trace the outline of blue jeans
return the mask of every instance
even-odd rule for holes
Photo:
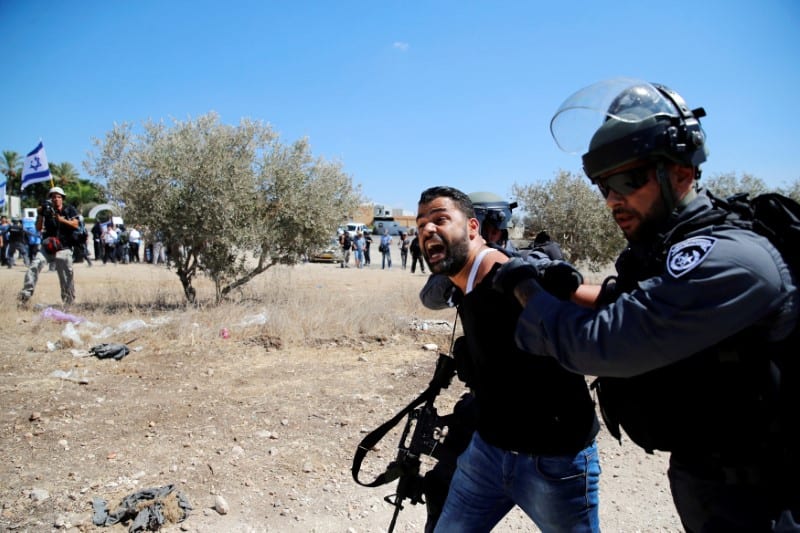
[[[598,501],[598,489],[600,470],[599,460],[595,442],[574,456],[536,456],[502,450],[488,444],[475,432],[469,446],[460,457],[443,510],[434,532],[488,532],[517,504],[543,532],[599,532]]]

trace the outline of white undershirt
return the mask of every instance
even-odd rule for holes
[[[493,250],[492,248],[486,248],[479,253],[472,266],[469,274],[465,290],[465,294],[468,294],[473,288],[474,281],[478,270],[480,265],[486,254],[487,254]]]

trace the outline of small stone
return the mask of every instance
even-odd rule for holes
[[[437,351],[438,349],[438,345],[434,343],[427,343],[422,346],[423,349],[427,351]]]
[[[49,499],[49,491],[42,489],[34,489],[29,493],[29,497],[35,502],[40,502]]]
[[[228,502],[220,495],[215,495],[214,508],[220,515],[226,515],[230,510]]]
[[[41,418],[41,413],[39,412],[32,412],[29,417],[29,421],[33,421],[40,420]]]

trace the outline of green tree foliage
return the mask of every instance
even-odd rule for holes
[[[560,243],[570,262],[582,261],[590,267],[598,267],[615,258],[625,246],[625,240],[612,218],[599,192],[585,177],[562,170],[552,180],[525,185],[514,184],[512,192],[525,213],[524,219],[527,237],[531,237],[541,230],[546,230],[552,238]]]
[[[796,201],[800,202],[800,178],[794,181],[787,186],[781,189],[782,193],[792,198]]]
[[[70,162],[68,162],[49,164],[51,175],[55,184],[63,188],[67,187],[78,182],[79,176],[77,169]]]
[[[769,191],[769,189],[763,180],[750,174],[744,173],[739,176],[735,173],[726,173],[718,174],[708,177],[703,176],[699,183],[718,197],[722,198],[726,198],[738,193],[747,193],[752,197]]]
[[[0,170],[6,177],[6,186],[7,194],[12,194],[12,191],[18,191],[21,184],[21,178],[23,167],[23,158],[17,152],[5,149],[2,153],[2,159],[0,159]]]
[[[192,120],[175,122],[170,126],[153,122],[143,124],[142,133],[135,134],[130,124],[116,125],[102,141],[95,140],[96,152],[85,165],[90,175],[107,178],[111,199],[125,206],[125,218],[144,224],[151,233],[160,230],[188,302],[197,302],[193,281],[199,272],[204,272],[215,282],[217,303],[231,292],[275,264],[294,264],[302,260],[309,251],[327,244],[337,225],[360,202],[360,194],[340,165],[313,158],[306,140],[299,140],[291,146],[283,146],[269,125],[244,118],[238,126],[223,125],[214,112]]]

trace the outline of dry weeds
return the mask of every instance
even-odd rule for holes
[[[41,306],[18,312],[14,301],[25,271],[20,267],[0,270],[0,483],[0,529],[15,531],[125,531],[122,525],[102,529],[91,525],[91,498],[100,496],[112,505],[135,490],[175,483],[196,508],[185,522],[166,531],[385,531],[392,509],[382,500],[393,488],[365,489],[354,484],[349,471],[355,447],[367,431],[384,422],[426,386],[436,355],[421,348],[427,342],[447,347],[454,313],[425,311],[416,299],[426,276],[400,271],[341,269],[331,264],[274,268],[236,295],[237,302],[212,307],[213,287],[207,280],[197,280],[200,306],[185,306],[178,278],[166,268],[147,265],[76,265],[77,304],[67,311],[86,320],[76,327],[82,346],[65,336],[66,323],[41,318],[41,308],[59,303],[56,273],[43,273],[32,303]],[[666,483],[664,456],[648,456],[628,444],[620,446],[602,433],[600,439],[603,474],[601,482],[601,518],[607,531],[678,530]],[[86,348],[102,342],[126,342],[133,351],[119,362],[84,356]],[[398,436],[393,434],[368,459],[364,479],[394,458]],[[425,509],[407,505],[399,519],[397,531],[421,531]],[[530,530],[530,523],[517,512],[505,519],[498,531]],[[442,412],[463,392],[456,383],[441,400]],[[228,501],[231,510],[223,516],[213,509],[217,495]],[[224,327],[230,331],[227,340],[219,335]]]

